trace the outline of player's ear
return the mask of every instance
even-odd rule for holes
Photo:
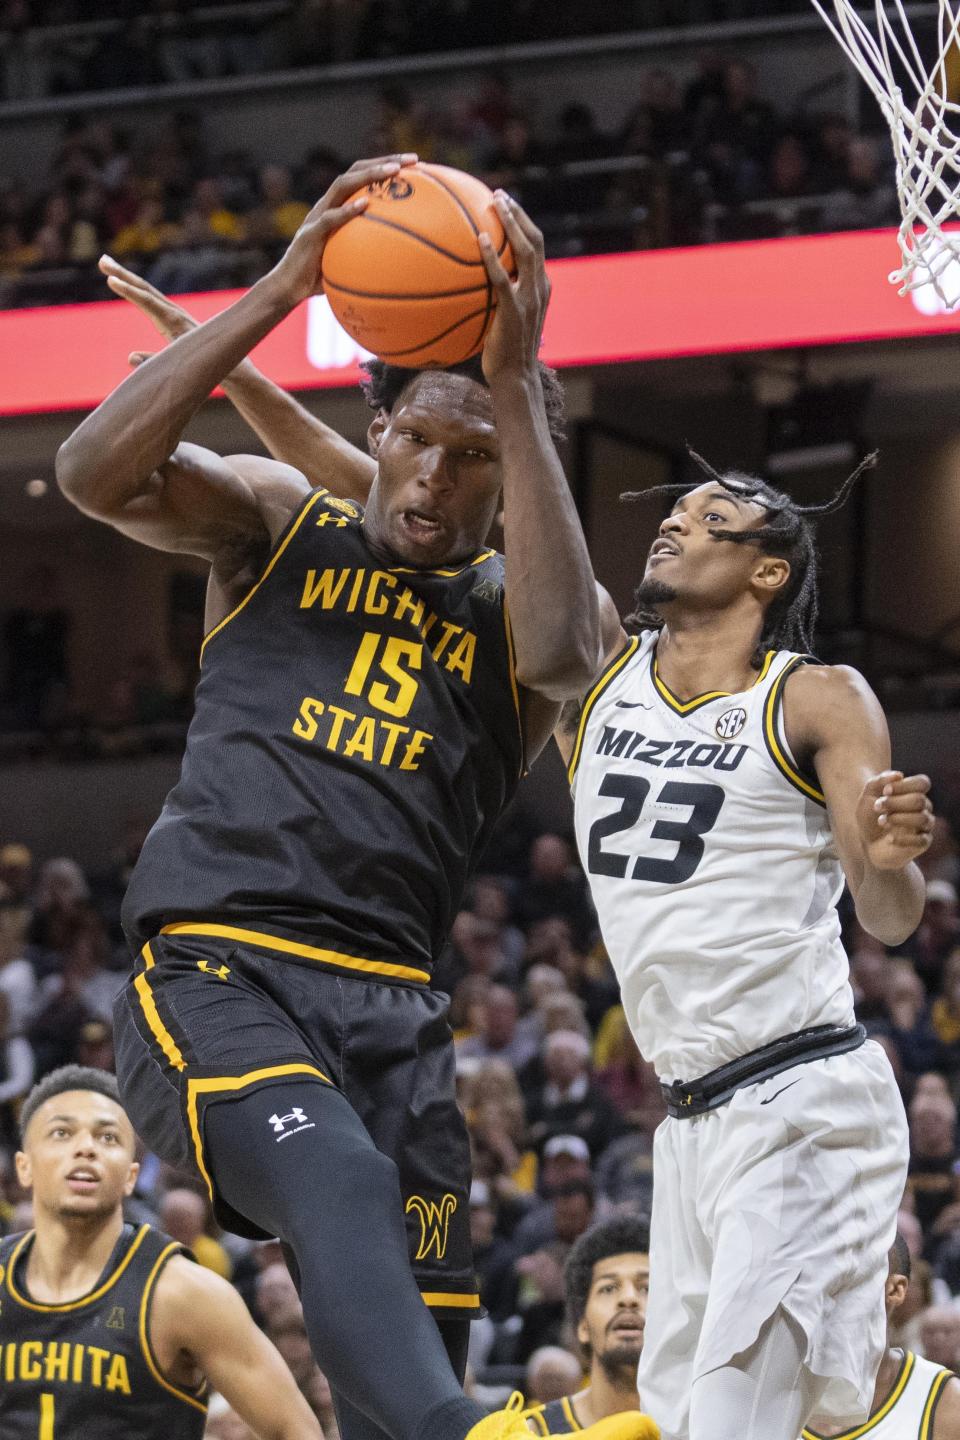
[[[373,458],[377,458],[381,441],[390,418],[388,411],[381,407],[378,411],[368,428],[367,435],[368,450]]]
[[[590,1341],[589,1332],[585,1318],[586,1317],[582,1317],[577,1326],[576,1333],[576,1337],[580,1345],[586,1348],[589,1347]]]
[[[752,577],[752,583],[762,594],[771,599],[788,584],[791,572],[790,563],[782,557],[762,556],[758,561]]]
[[[29,1156],[24,1151],[17,1151],[14,1158],[16,1172],[18,1181],[21,1187],[25,1189],[32,1189],[32,1168]]]
[[[138,1162],[132,1162],[129,1169],[127,1180],[124,1186],[124,1196],[128,1197],[133,1193],[140,1170],[140,1166]]]

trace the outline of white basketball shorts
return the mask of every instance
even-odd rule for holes
[[[686,1440],[691,1386],[698,1377],[729,1364],[756,1341],[762,1325],[781,1308],[800,1325],[806,1337],[806,1367],[825,1384],[816,1418],[841,1430],[861,1423],[867,1416],[885,1340],[884,1282],[907,1172],[908,1138],[902,1101],[883,1049],[869,1040],[855,1051],[799,1065],[760,1083],[744,1086],[722,1107],[696,1118],[663,1120],[655,1136],[650,1291],[639,1380],[642,1403],[671,1440]]]

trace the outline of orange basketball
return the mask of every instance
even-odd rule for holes
[[[332,235],[324,248],[322,268],[324,290],[338,322],[361,345],[389,363],[410,368],[453,365],[480,351],[496,309],[496,293],[488,279],[477,237],[481,230],[489,234],[507,271],[515,275],[514,260],[490,190],[478,179],[447,166],[419,163],[365,189],[371,200],[365,211],[351,219]]]

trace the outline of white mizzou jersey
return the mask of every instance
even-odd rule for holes
[[[869,1440],[933,1440],[936,1409],[943,1389],[954,1376],[952,1372],[907,1350],[895,1382],[887,1399],[874,1413],[866,1424],[836,1436],[833,1440],[858,1440],[869,1435]],[[808,1426],[802,1433],[802,1440],[826,1440],[815,1430]]]
[[[781,719],[783,680],[808,658],[784,651],[769,651],[753,688],[738,694],[711,692],[681,702],[656,673],[656,631],[633,637],[605,671],[584,702],[570,769],[577,841],[631,1028],[642,1053],[664,1081],[691,1080],[778,1038],[813,1026],[853,1024],[853,1003],[836,906],[844,881],[817,777],[802,774],[787,744]]]

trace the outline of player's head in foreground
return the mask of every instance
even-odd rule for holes
[[[637,1367],[643,1345],[649,1278],[649,1227],[645,1219],[625,1214],[597,1224],[580,1237],[572,1248],[565,1266],[567,1317],[580,1346],[584,1361],[593,1375],[599,1365],[611,1384],[635,1389]]]
[[[377,359],[366,363],[363,388],[368,404],[376,413],[368,431],[368,445],[379,467],[367,504],[367,525],[392,554],[414,565],[431,566],[470,557],[484,544],[498,511],[501,487],[500,449],[490,393],[478,355],[465,362],[448,368],[404,369]],[[563,434],[563,390],[556,373],[543,365],[539,366],[549,426],[555,440]]]
[[[725,612],[740,616],[757,633],[757,660],[768,649],[810,650],[817,616],[817,550],[811,518],[826,516],[842,506],[862,471],[875,463],[875,455],[868,456],[827,504],[804,507],[760,478],[736,471],[720,473],[694,452],[691,457],[709,478],[698,486],[666,485],[627,494],[621,498],[675,497],[674,504],[650,550],[643,578],[635,594],[635,613],[630,619],[650,629]]]
[[[16,1170],[21,1185],[32,1192],[35,1222],[39,1228],[48,1220],[70,1223],[95,1223],[113,1216],[133,1190],[139,1169],[135,1159],[135,1134],[122,1106],[115,1078],[108,1073],[71,1064],[49,1073],[29,1093],[21,1111],[21,1147],[16,1156]]]

